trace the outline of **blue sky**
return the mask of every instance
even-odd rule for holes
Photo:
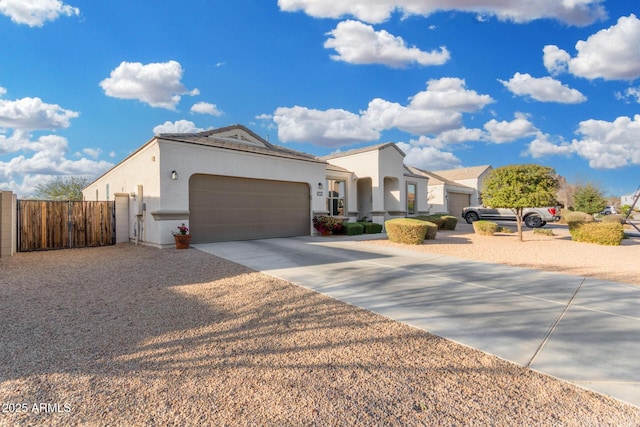
[[[609,195],[631,194],[640,184],[640,10],[637,0],[290,0],[178,1],[0,0],[0,188],[28,196],[37,185],[60,176],[98,176],[158,133],[198,131],[240,123],[272,142],[319,156],[392,140],[406,153],[406,164],[434,171],[467,166],[536,163],[553,167],[571,183],[595,182]]]

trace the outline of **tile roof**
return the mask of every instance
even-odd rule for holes
[[[477,178],[487,170],[493,168],[489,165],[478,166],[472,167],[455,169],[447,170],[435,171],[434,173],[452,181]]]
[[[309,161],[320,163],[327,163],[323,160],[313,155],[286,148],[278,145],[272,144],[257,135],[247,128],[241,125],[233,125],[233,126],[195,133],[168,133],[156,135],[158,139],[213,147],[233,150],[286,158]],[[231,136],[221,136],[219,135],[235,129],[237,129],[247,133],[251,139],[240,137],[240,132],[237,137]]]
[[[365,147],[349,150],[344,152],[340,152],[325,156],[322,157],[322,159],[327,160],[354,155],[358,154],[377,150],[381,150],[388,147],[392,146],[396,149],[401,153],[403,157],[406,155],[395,143],[391,142],[384,143]]]

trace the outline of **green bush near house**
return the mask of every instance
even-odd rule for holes
[[[474,221],[473,224],[474,232],[479,235],[492,236],[497,232],[498,228],[498,224],[490,221],[481,220],[479,221]]]
[[[363,234],[365,228],[361,223],[353,222],[346,222],[342,224],[342,234],[349,235],[358,235]]]
[[[444,223],[444,221],[440,215],[419,215],[414,218],[423,221],[427,221],[436,224],[437,228],[441,229]]]
[[[440,230],[455,230],[458,220],[456,217],[445,213],[440,214],[422,215],[414,217],[417,219],[431,222],[436,224]]]
[[[594,243],[602,245],[620,245],[624,237],[624,232],[622,224],[611,222],[607,223],[603,222],[599,222],[579,223],[575,222],[568,228],[573,241],[590,243]]]
[[[444,220],[442,228],[444,230],[455,230],[456,227],[458,222],[458,218],[454,216],[450,215],[443,215],[441,218]]]
[[[382,224],[375,223],[371,222],[358,222],[358,224],[361,224],[364,228],[364,233],[367,234],[372,234],[381,233],[383,228]]]
[[[435,240],[438,228],[438,225],[430,221],[424,221],[427,225],[427,230],[425,234],[425,240]]]
[[[412,244],[417,245],[423,242],[429,226],[427,222],[415,219],[407,218],[398,218],[385,221],[385,226],[389,240],[393,242],[407,244]]]

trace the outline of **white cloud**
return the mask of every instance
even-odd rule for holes
[[[638,47],[640,38],[640,20],[632,13],[629,17],[620,17],[616,24],[607,29],[602,30],[588,37],[586,41],[578,41],[576,45],[577,55],[573,58],[566,52],[554,46],[545,46],[545,65],[548,69],[556,71],[566,69],[572,74],[589,79],[602,78],[606,80],[633,80],[640,77],[640,51]]]
[[[41,27],[47,21],[53,21],[62,15],[69,16],[80,15],[80,9],[67,5],[58,0],[0,0],[0,13],[9,17],[14,22],[20,24],[25,24],[31,27]]]
[[[285,142],[297,141],[332,147],[345,146],[353,143],[378,139],[381,131],[394,128],[417,135],[434,134],[459,128],[462,124],[462,113],[478,111],[493,100],[489,95],[482,95],[466,88],[464,80],[453,78],[444,78],[436,80],[432,80],[427,83],[427,89],[411,97],[408,106],[378,98],[371,100],[366,110],[357,114],[339,109],[332,109],[324,111],[310,109],[298,106],[291,108],[282,107],[277,109],[273,119],[277,124],[280,141]]]
[[[350,15],[360,20],[371,23],[380,23],[389,19],[392,13],[396,11],[406,16],[415,15],[427,16],[438,11],[458,11],[495,16],[500,20],[511,21],[519,23],[528,22],[538,19],[549,18],[556,19],[574,25],[587,25],[595,21],[606,17],[606,12],[601,4],[603,0],[546,0],[524,1],[482,0],[361,0],[340,1],[330,0],[278,0],[278,4],[281,10],[290,12],[303,11],[312,17],[327,18],[339,18]]]
[[[30,98],[28,97],[13,101],[0,99],[0,127],[30,130],[41,129],[46,129],[50,130],[69,127],[70,123],[70,119],[78,117],[79,113],[61,108],[59,105],[45,103],[39,98]]]
[[[551,155],[570,155],[576,150],[570,145],[563,141],[559,143],[555,144],[549,140],[549,136],[545,134],[539,133],[536,137],[528,146],[528,153],[535,158],[539,158]]]
[[[631,88],[627,88],[623,93],[619,92],[615,94],[616,98],[620,100],[629,100],[629,99],[633,102],[635,102],[640,103],[640,87],[629,87]]]
[[[181,99],[181,95],[196,95],[200,92],[196,89],[189,91],[181,82],[183,71],[181,65],[174,60],[163,63],[152,63],[148,64],[123,62],[111,72],[110,77],[102,81],[100,85],[108,96],[124,99],[136,99],[151,106],[174,110]]]
[[[588,161],[590,167],[598,169],[613,169],[631,165],[640,165],[640,115],[635,115],[633,119],[625,116],[618,117],[613,122],[592,119],[580,122],[577,133],[583,137],[574,140],[569,144],[563,141],[552,143],[546,135],[539,135],[529,146],[528,153],[535,157],[542,157],[548,155],[568,155],[574,153]]]
[[[437,148],[443,148],[449,145],[459,144],[467,142],[473,142],[482,141],[486,138],[484,132],[480,129],[472,129],[461,127],[461,128],[445,131],[438,134],[434,137],[430,137],[422,135],[416,140],[411,140],[410,145],[418,147],[423,147],[427,146]]]
[[[406,154],[405,161],[406,164],[426,170],[439,170],[454,169],[460,167],[462,163],[455,155],[449,152],[443,151],[431,146],[421,147],[401,142],[396,144]]]
[[[85,155],[90,157],[94,159],[97,159],[102,153],[102,149],[98,148],[85,148],[80,152]]]
[[[330,147],[349,145],[355,142],[376,140],[380,137],[380,133],[374,129],[361,117],[356,114],[340,109],[333,109],[322,111],[296,106],[291,108],[281,107],[274,112],[273,119],[278,126],[278,136],[280,141],[285,142],[297,141],[302,142],[310,142],[314,144]]]
[[[21,151],[23,153],[6,161],[0,161],[0,188],[8,188],[22,196],[31,194],[38,183],[43,183],[55,176],[96,176],[113,166],[110,162],[82,158],[75,160],[71,160],[66,157],[69,152],[68,142],[65,138],[55,135],[44,135],[35,140],[30,140],[31,136],[25,132],[17,131],[9,138],[0,137],[0,154]],[[10,149],[6,150],[8,144]]]
[[[186,120],[179,120],[174,122],[166,121],[164,124],[156,126],[153,129],[154,134],[156,135],[164,133],[195,133],[204,131],[205,129],[198,128],[193,122]]]
[[[589,161],[589,165],[594,168],[611,169],[631,164],[640,165],[640,113],[632,118],[624,116],[618,117],[612,122],[600,120],[587,120],[580,123],[577,133],[583,136],[582,139],[573,140],[572,145],[576,153]]]
[[[220,116],[224,114],[223,111],[219,110],[217,106],[214,104],[203,102],[198,102],[192,106],[190,111],[194,113],[205,114],[216,116]]]
[[[548,45],[543,48],[543,63],[546,69],[553,75],[557,75],[568,71],[568,63],[571,57],[567,52],[561,49],[554,45]]]
[[[486,123],[484,126],[488,133],[487,140],[496,143],[502,143],[511,142],[518,139],[535,134],[539,131],[534,126],[523,113],[516,113],[514,121],[504,121],[498,122],[497,120],[493,119]]]
[[[441,65],[449,60],[450,55],[446,48],[442,46],[438,51],[426,52],[414,47],[408,47],[406,43],[401,37],[397,37],[384,30],[375,31],[373,27],[353,20],[348,20],[338,24],[335,29],[328,33],[331,37],[324,43],[324,47],[335,49],[338,55],[331,55],[332,59],[354,64],[381,64],[396,68],[402,68],[415,63],[423,66],[436,65]]]
[[[587,99],[580,91],[570,88],[559,81],[550,77],[535,78],[527,73],[522,74],[518,72],[508,81],[498,80],[515,95],[524,96],[528,96],[535,100],[543,102],[555,102],[569,104],[581,103],[586,101]]]

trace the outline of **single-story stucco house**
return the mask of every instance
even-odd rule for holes
[[[193,243],[198,243],[309,235],[314,233],[312,222],[313,216],[328,215],[350,221],[365,219],[383,224],[387,219],[428,213],[428,176],[403,165],[405,155],[393,142],[341,153],[321,158],[270,143],[241,124],[202,132],[185,134],[161,134],[154,137],[83,190],[84,200],[116,200],[117,218],[126,217],[128,221],[117,220],[117,241],[134,241],[158,247],[171,247],[174,243],[172,234],[182,222],[189,227]]]
[[[428,196],[429,210],[433,213],[445,212],[455,216],[460,220],[463,207],[482,205],[481,192],[482,185],[492,168],[489,164],[475,167],[462,168],[432,172],[416,168],[409,168],[416,174],[421,174],[429,178],[429,192]]]

